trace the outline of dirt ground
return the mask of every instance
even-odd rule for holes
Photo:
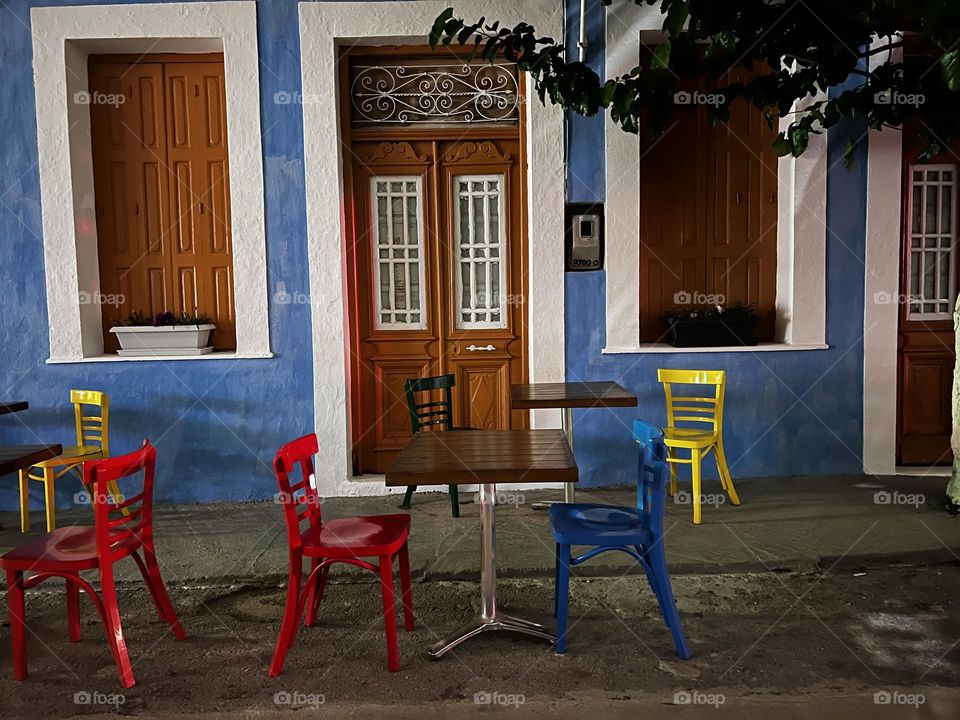
[[[468,642],[440,661],[431,661],[424,652],[431,642],[463,621],[478,597],[475,582],[427,582],[413,587],[417,629],[400,635],[401,672],[387,673],[378,587],[365,583],[331,585],[315,628],[303,628],[279,678],[269,679],[266,672],[283,611],[284,591],[278,588],[184,588],[171,591],[189,637],[178,644],[156,616],[145,592],[131,586],[121,592],[122,616],[138,682],[133,689],[122,690],[93,607],[83,600],[83,640],[67,643],[64,599],[53,581],[28,595],[31,679],[18,684],[12,680],[8,625],[0,635],[0,716],[36,718],[123,714],[162,717],[220,714],[230,717],[266,717],[298,711],[302,717],[462,717],[512,711],[511,717],[546,714],[557,717],[658,717],[665,713],[709,717],[789,717],[792,709],[824,717],[960,717],[960,564],[920,568],[891,568],[855,573],[678,576],[673,583],[694,658],[685,662],[677,659],[649,588],[639,576],[573,580],[569,649],[563,657],[536,639],[495,633]],[[530,579],[500,581],[500,605],[532,619],[547,620],[553,584]]]

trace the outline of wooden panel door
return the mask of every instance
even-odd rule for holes
[[[169,230],[169,180],[166,163],[163,65],[155,63],[103,63],[90,66],[91,97],[111,96],[124,99],[119,103],[92,102],[90,106],[101,289],[102,294],[122,298],[122,303],[102,305],[106,350],[118,349],[115,337],[107,331],[137,309],[154,315],[170,307],[172,292],[168,236]]]
[[[200,313],[217,319],[211,343],[218,349],[236,348],[236,338],[233,295],[232,256],[225,101],[224,68],[223,63],[170,63],[165,66],[167,108],[168,164],[172,183],[169,210],[172,236],[171,249],[174,312]]]
[[[451,141],[440,139],[384,140],[382,132],[373,139],[352,140],[351,184],[352,195],[347,224],[352,230],[347,259],[351,269],[351,335],[356,338],[352,383],[356,472],[384,472],[412,435],[403,390],[404,380],[415,377],[454,373],[454,421],[457,426],[499,429],[526,426],[526,413],[509,411],[509,385],[526,379],[525,303],[526,277],[520,150],[518,139]]]
[[[953,313],[957,295],[957,198],[959,166],[950,157],[941,162],[922,164],[916,161],[916,150],[905,147],[901,290],[899,337],[899,361],[897,462],[904,465],[927,465],[950,464],[953,458],[950,443],[952,428],[951,395],[955,363]],[[905,128],[904,138],[915,136]]]

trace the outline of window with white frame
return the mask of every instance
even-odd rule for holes
[[[423,240],[421,209],[421,179],[417,176],[400,176],[390,177],[376,176],[371,179],[371,198],[374,223],[373,253],[374,281],[376,299],[376,328],[381,329],[421,329],[426,327],[424,285]]]
[[[909,319],[915,321],[951,319],[955,293],[956,184],[957,166],[952,164],[912,165],[910,169],[909,217],[909,253],[908,262],[909,284]]]
[[[456,325],[458,329],[506,328],[506,317],[502,310],[502,289],[505,285],[503,208],[503,189],[504,179],[502,175],[463,175],[454,177],[454,230],[458,256]]]

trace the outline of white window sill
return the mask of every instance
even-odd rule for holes
[[[799,344],[777,343],[762,343],[752,346],[695,347],[677,348],[664,343],[650,344],[643,344],[631,347],[606,347],[601,350],[602,354],[679,354],[702,353],[718,353],[796,351],[823,350],[830,348],[827,344]]]
[[[46,364],[109,363],[113,362],[172,361],[194,361],[266,359],[274,357],[273,353],[247,353],[223,351],[215,352],[203,355],[144,356],[140,357],[122,356],[114,354],[108,354],[72,359],[60,359],[50,358],[46,360]]]

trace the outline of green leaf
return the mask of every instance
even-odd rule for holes
[[[446,8],[435,20],[429,35],[429,45],[431,50],[435,50],[444,32],[447,21],[451,19],[454,12],[453,8]]]
[[[671,36],[677,36],[682,32],[689,16],[690,9],[687,2],[674,2],[670,6],[662,27]]]
[[[667,69],[669,66],[671,51],[671,42],[668,40],[657,45],[654,50],[651,65],[652,69]]]
[[[960,91],[960,49],[955,49],[944,54],[940,59],[940,63],[944,78],[950,90],[956,92]]]
[[[773,142],[773,148],[777,155],[781,157],[792,154],[792,145],[789,140],[788,141],[782,132]]]

